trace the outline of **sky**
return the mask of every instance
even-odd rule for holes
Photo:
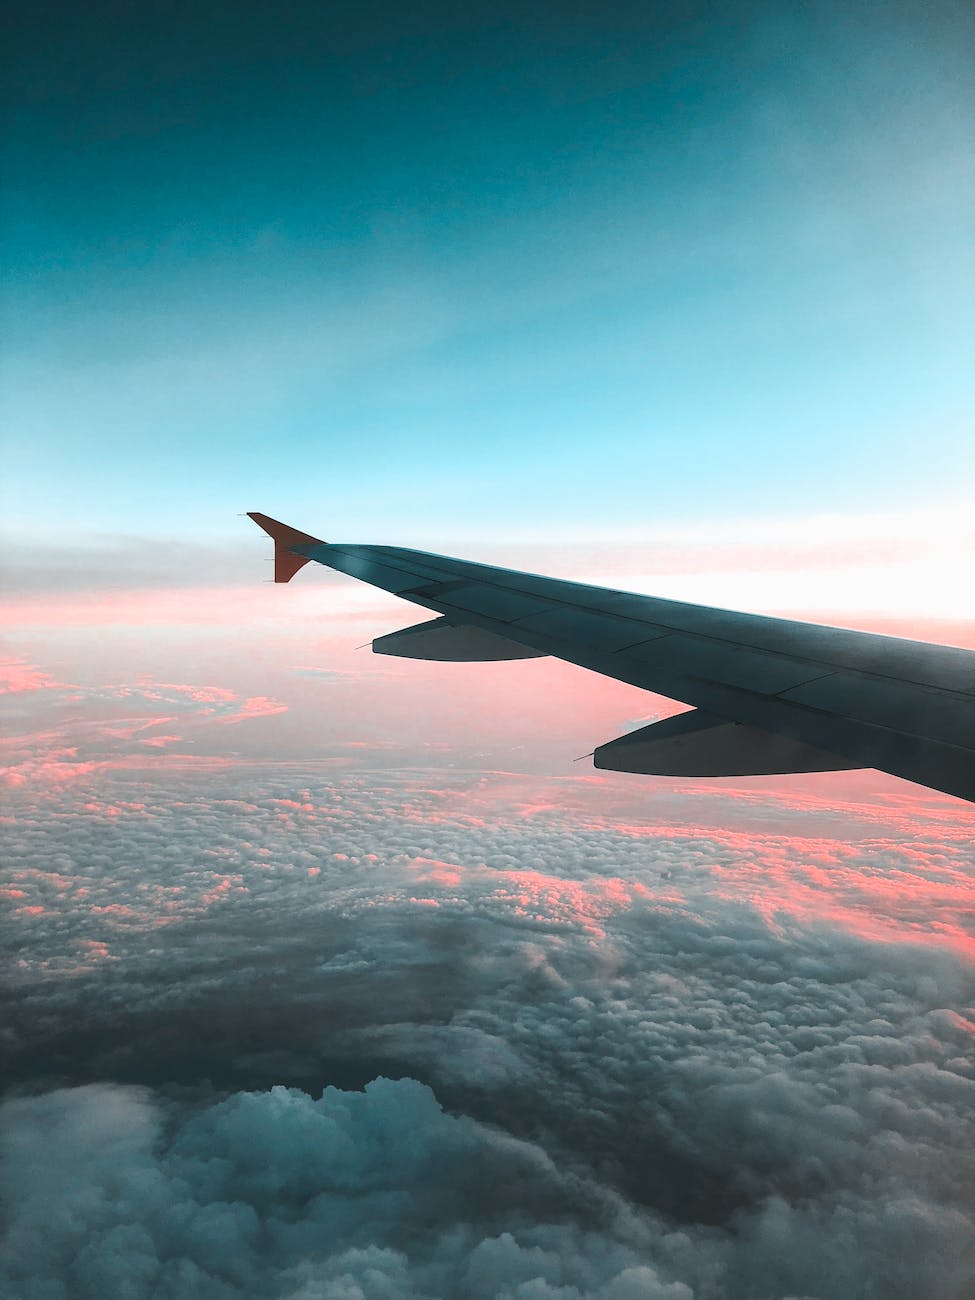
[[[236,511],[258,508],[363,539],[513,535],[534,527],[551,534],[718,519],[872,514],[965,505],[973,471],[972,65],[973,19],[965,4],[388,5],[372,4],[16,6],[10,17],[3,154],[5,511],[10,531],[38,541],[100,533],[233,538]]]
[[[685,600],[794,616],[975,648],[971,497],[975,468],[975,16],[959,4],[315,4],[12,6],[5,21],[2,150],[0,740],[0,942],[12,958],[0,982],[0,1292],[11,1300],[278,1300],[961,1300],[975,1289],[975,925],[971,805],[874,772],[696,782],[593,771],[591,749],[679,706],[553,660],[449,666],[372,656],[371,639],[417,620],[416,609],[315,565],[275,587],[269,541],[241,512],[258,509],[330,540],[404,545]]]

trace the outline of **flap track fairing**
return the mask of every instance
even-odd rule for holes
[[[594,766],[605,770],[649,774],[695,777],[720,777],[845,770],[858,766],[842,756],[831,754],[785,736],[771,733],[709,714],[701,710],[691,710],[646,726],[598,747],[593,756]]]
[[[440,617],[373,639],[372,646],[374,653],[418,659],[448,662],[475,662],[498,661],[543,657],[543,653],[497,634],[471,625],[451,623],[446,617]]]

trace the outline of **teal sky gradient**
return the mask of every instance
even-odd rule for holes
[[[975,478],[975,55],[975,17],[961,4],[857,6],[642,5],[446,6],[339,5],[108,7],[82,12],[27,9],[11,41],[2,211],[5,270],[2,396],[5,516],[22,536],[76,533],[232,536],[238,510],[258,508],[330,534],[375,541],[549,528],[556,534],[706,518],[890,511],[964,500]]]

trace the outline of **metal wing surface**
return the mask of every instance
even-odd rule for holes
[[[550,655],[696,707],[694,711],[661,721],[595,749],[595,766],[617,770],[710,776],[873,767],[975,803],[975,651],[648,597],[394,547],[325,543],[256,512],[250,516],[275,539],[275,581],[286,581],[311,559],[442,615],[440,619],[377,639],[375,651],[432,659],[496,659]]]

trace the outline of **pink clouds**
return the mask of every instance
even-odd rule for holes
[[[105,772],[136,768],[176,746],[191,746],[206,738],[211,727],[235,726],[285,713],[288,705],[265,695],[243,695],[229,687],[153,681],[143,676],[136,684],[61,687],[39,669],[29,669],[16,680],[45,679],[43,710],[34,716],[49,723],[45,728],[25,728],[18,734],[9,732],[0,741],[0,782],[12,787],[28,783],[51,786]],[[167,761],[189,762],[209,761],[206,755],[166,754]]]
[[[0,695],[23,693],[56,688],[60,685],[52,676],[24,659],[14,658],[0,659]]]
[[[247,698],[241,702],[235,712],[221,719],[224,724],[236,724],[257,718],[273,716],[287,711],[289,705],[261,696]]]
[[[569,1169],[569,1204],[577,1203],[587,1162],[607,1180],[607,1195],[585,1206],[579,1240],[622,1206],[626,1236],[646,1218],[670,1277],[687,1276],[687,1295],[726,1286],[750,1294],[818,1294],[827,1275],[837,1295],[856,1293],[863,1258],[891,1259],[904,1296],[937,1294],[906,1271],[921,1239],[934,1261],[964,1213],[942,1188],[961,1169],[971,1108],[961,1090],[970,1059],[972,812],[966,805],[873,775],[700,783],[597,774],[567,761],[655,706],[653,698],[558,663],[446,668],[395,664],[396,679],[354,664],[342,643],[361,639],[354,615],[311,657],[306,636],[325,605],[274,590],[276,624],[263,597],[192,602],[182,625],[175,604],[141,592],[106,620],[53,626],[49,644],[87,647],[83,685],[59,693],[56,678],[76,672],[39,654],[12,703],[24,722],[5,744],[9,793],[6,939],[22,998],[11,1034],[24,1076],[203,1080],[228,1093],[303,1078],[318,1092],[337,1067],[361,1083],[379,1068],[443,1083],[449,1114],[480,1106],[496,1133],[543,1133],[553,1146],[525,1168],[552,1171],[551,1152]],[[294,1226],[330,1182],[308,1183],[308,1132],[297,1121],[288,1151],[281,1136],[304,1103],[283,1090],[239,1093],[229,1109],[268,1110],[263,1148],[238,1124],[242,1165],[275,1184],[266,1221]],[[426,1188],[447,1187],[417,1236],[417,1268],[430,1270],[430,1230],[470,1181],[482,1192],[525,1186],[521,1165],[507,1182],[470,1160],[453,1186],[454,1146],[435,1168],[364,1214],[371,1181],[347,1198],[348,1221],[373,1232],[377,1213],[407,1213]],[[523,1225],[551,1209],[527,1185],[526,1212],[477,1257],[524,1255],[550,1264],[551,1290],[566,1290],[567,1240],[547,1221],[530,1244]],[[361,1142],[388,1171],[389,1133],[403,1131],[403,1151],[415,1150],[423,1132],[389,1090],[390,1116]],[[120,1205],[115,1167],[109,1168],[93,1225],[78,1220],[78,1250],[90,1254],[104,1204]],[[219,1201],[221,1224],[249,1216],[249,1178]],[[146,1181],[141,1157],[125,1231],[144,1231]],[[659,1293],[651,1269],[629,1269],[619,1295]],[[458,1269],[423,1273],[427,1294],[454,1294]],[[333,1187],[313,1239],[320,1240],[343,1203]],[[173,1216],[160,1205],[158,1243],[172,1243]],[[62,1146],[52,1141],[54,1185],[63,1197]],[[220,1163],[210,1143],[197,1164],[209,1179]],[[302,676],[286,668],[317,656],[325,667]],[[768,1274],[744,1267],[749,1249],[770,1262]],[[292,1205],[276,1199],[291,1177],[300,1193]],[[173,1177],[185,1196],[185,1144]],[[169,1098],[159,1109],[170,1132],[177,1109]],[[592,1270],[579,1270],[579,1295],[592,1292]],[[361,1093],[332,1097],[349,1115]],[[316,761],[267,763],[268,752]],[[35,1269],[51,1251],[42,1232]]]
[[[639,882],[628,882],[613,876],[580,882],[538,870],[526,869],[505,870],[485,866],[462,866],[418,857],[408,865],[409,875],[417,882],[437,886],[448,897],[433,901],[440,904],[474,895],[483,897],[485,904],[518,918],[576,925],[600,936],[605,933],[600,923],[609,916],[633,906],[635,899],[649,899],[650,891]],[[409,895],[410,902],[431,902]]]
[[[860,845],[855,851],[836,844],[785,839],[777,843],[762,842],[753,864],[714,867],[718,895],[733,901],[746,899],[774,926],[787,919],[807,924],[823,922],[872,941],[891,942],[903,941],[952,946],[975,965],[975,937],[968,923],[972,904],[972,876],[961,862],[949,869],[923,854],[881,844],[866,850]],[[913,872],[889,864],[895,853],[905,856],[918,868]]]
[[[288,705],[264,696],[251,696],[243,699],[232,689],[211,685],[197,686],[171,682],[153,683],[144,679],[136,686],[107,686],[102,689],[104,693],[113,693],[119,698],[141,698],[150,703],[178,701],[201,706],[194,716],[201,718],[212,718],[219,723],[232,725],[255,718],[270,716],[287,711]],[[167,715],[133,724],[128,731],[116,731],[112,733],[120,738],[130,738],[140,731],[182,720],[179,715]],[[160,740],[156,739],[145,743],[158,744]]]
[[[170,776],[220,771],[237,766],[232,757],[179,753],[158,755],[135,754],[95,761],[78,761],[70,756],[78,754],[76,750],[64,750],[56,757],[50,755],[37,759],[19,757],[15,763],[0,766],[0,784],[13,788],[32,787],[42,792],[48,790],[53,794],[62,786],[95,777],[99,778],[113,775],[139,775],[148,779],[164,770]]]
[[[167,682],[154,685],[147,683],[141,686],[140,693],[150,699],[165,699],[170,692],[179,695],[194,703],[207,704],[222,704],[235,702],[236,696],[234,692],[225,688],[213,686],[194,686]],[[119,692],[131,690],[125,687],[116,687]]]
[[[448,834],[458,827],[475,836],[513,814],[526,826],[574,828],[660,846],[663,852],[689,852],[696,861],[703,845],[713,862],[712,888],[728,901],[751,905],[773,925],[789,917],[807,924],[819,919],[855,933],[887,941],[933,942],[971,950],[966,918],[969,892],[965,853],[970,849],[970,820],[953,800],[927,801],[923,817],[910,821],[910,802],[894,801],[893,816],[883,803],[850,804],[821,797],[790,803],[788,792],[751,792],[743,805],[736,790],[699,794],[690,787],[666,793],[667,818],[660,821],[660,799],[651,799],[646,790],[627,792],[629,818],[622,820],[621,792],[597,777],[542,783],[533,801],[524,800],[527,778],[498,776],[395,802],[395,815],[403,824]],[[418,855],[403,891],[418,898],[418,882],[458,898],[490,879],[499,899],[516,914],[561,916],[598,926],[607,909],[628,907],[639,892],[613,878],[580,891],[551,872],[535,873],[521,866],[510,871]],[[325,836],[327,827],[355,822],[354,804],[299,796],[273,799],[267,809],[292,834]],[[376,861],[375,853],[352,855],[335,848],[330,859],[360,867]],[[93,813],[115,819],[118,799],[89,805]],[[682,894],[685,882],[675,874],[659,897]],[[706,805],[711,814],[706,821],[686,818]],[[173,777],[188,769],[186,759],[166,769]],[[250,819],[259,809],[251,802],[243,814]],[[220,769],[198,761],[195,771]],[[745,826],[732,828],[743,809]],[[223,770],[242,770],[240,760]],[[134,759],[128,770],[141,771]]]
[[[666,793],[667,820],[659,820],[660,803],[645,790],[629,799],[630,820],[619,820],[620,791],[601,778],[539,783],[499,774],[495,779],[440,792],[418,821],[432,828],[462,825],[471,836],[513,813],[528,826],[564,826],[628,838],[708,866],[709,889],[730,903],[752,907],[771,926],[823,923],[873,941],[922,943],[948,947],[975,962],[975,943],[971,923],[972,820],[966,806],[945,797],[925,795],[852,803],[823,796],[793,799],[789,791],[747,791],[745,807],[750,827],[733,828],[742,792],[718,788],[700,796],[687,782]],[[510,871],[419,856],[410,865],[415,879],[458,898],[491,882],[492,896],[519,915],[561,917],[597,929],[605,917],[645,897],[643,884],[610,876],[583,884],[523,867]],[[686,900],[688,882],[677,869],[664,886],[654,883],[655,902]],[[677,821],[673,813],[697,811],[704,797],[715,801],[708,821]],[[411,820],[416,816],[407,806],[398,813]],[[534,798],[524,798],[529,784],[537,789]],[[642,819],[631,819],[642,802]]]
[[[84,954],[89,962],[94,963],[107,961],[118,960],[112,953],[108,945],[104,941],[88,940],[83,943]]]
[[[12,1035],[24,1076],[128,1078],[144,1083],[208,1079],[239,1108],[270,1107],[257,1146],[235,1122],[248,1170],[260,1172],[281,1155],[282,1124],[296,1093],[267,1086],[303,1077],[317,1094],[341,1071],[362,1082],[379,1071],[428,1078],[452,1113],[488,1114],[494,1132],[545,1134],[578,1198],[580,1171],[598,1169],[629,1233],[643,1215],[701,1294],[721,1276],[752,1294],[786,1294],[779,1272],[769,1285],[713,1262],[692,1277],[703,1251],[737,1251],[750,1230],[778,1269],[784,1243],[815,1243],[788,1293],[815,1294],[822,1253],[839,1239],[855,1262],[883,1228],[885,1260],[902,1235],[954,1220],[970,1125],[971,957],[954,941],[964,926],[972,847],[938,837],[936,805],[910,842],[875,816],[854,842],[842,835],[853,814],[822,797],[794,812],[793,834],[782,831],[789,791],[723,798],[724,827],[689,816],[703,805],[672,783],[642,806],[629,785],[579,777],[531,783],[524,776],[443,774],[435,791],[423,774],[335,775],[326,766],[238,763],[217,773],[152,766],[142,754],[142,772],[98,772],[84,785],[17,792],[7,878],[19,912],[0,918],[22,996]],[[310,1194],[307,1130],[299,1123],[291,1158],[296,1199],[268,1213],[290,1225]],[[463,1168],[458,1186],[493,1189],[493,1173]],[[388,1168],[387,1123],[365,1145]],[[400,1115],[406,1151],[417,1150],[415,1111]],[[358,1193],[349,1203],[349,1222],[373,1227]],[[775,806],[776,831],[755,825],[762,799]],[[920,1206],[915,1219],[890,1225],[890,1205]],[[346,1110],[363,1093],[326,1093]],[[911,1279],[902,1296],[938,1294]],[[587,1234],[600,1219],[597,1205],[586,1207]],[[749,828],[730,823],[739,807],[753,819]],[[428,1260],[430,1236],[424,1224],[418,1254]],[[244,1188],[232,1188],[225,1205],[239,1205]],[[185,1144],[175,1174],[186,1179]],[[835,1295],[851,1293],[845,1271]],[[540,1152],[532,1168],[553,1168]]]
[[[77,750],[72,748],[51,749],[44,757],[19,756],[16,762],[0,766],[0,783],[13,787],[26,785],[55,786],[68,781],[75,781],[93,775],[109,765],[105,762],[77,762]]]
[[[145,737],[140,733],[177,721],[176,714],[162,717],[131,721],[123,725],[104,726],[105,734],[119,740],[132,740],[138,738],[140,743],[154,746],[167,739],[162,737]],[[125,690],[123,698],[127,696],[132,692]]]
[[[247,893],[246,887],[242,882],[241,877],[221,876],[215,884],[200,895],[200,903],[204,908],[208,908],[228,897],[232,892]]]
[[[788,920],[809,924],[821,921],[868,939],[885,942],[905,941],[950,946],[975,963],[975,939],[970,922],[972,905],[971,830],[962,818],[930,828],[924,842],[903,842],[899,820],[888,825],[886,837],[877,836],[877,813],[870,809],[874,838],[857,838],[854,843],[821,832],[818,836],[799,833],[773,835],[707,825],[614,825],[615,832],[666,845],[706,846],[715,893],[733,903],[748,903],[774,927]],[[840,805],[845,820],[851,810]]]
[[[202,653],[203,633],[177,645],[164,671],[62,688],[55,671],[21,659],[7,663],[7,693],[37,710],[27,718],[42,722],[2,741],[0,781],[60,798],[64,786],[109,783],[124,775],[151,786],[190,774],[260,770],[262,755],[272,750],[293,756],[299,738],[322,770],[329,763],[344,774],[354,770],[351,751],[383,774],[401,764],[427,768],[403,802],[391,796],[397,818],[416,826],[482,833],[506,819],[535,828],[610,835],[713,856],[712,889],[729,902],[746,902],[771,925],[822,922],[871,939],[946,944],[971,955],[965,917],[966,881],[957,864],[972,840],[970,807],[876,774],[850,774],[729,782],[694,782],[597,774],[568,760],[626,727],[624,720],[656,709],[653,696],[551,660],[490,666],[395,664],[387,677],[366,667],[370,658],[289,676],[285,665],[308,661],[306,624],[311,596],[284,608],[279,590],[257,596],[258,615],[236,589],[219,599],[198,590],[189,604],[190,623],[207,606],[222,636],[247,636],[264,654],[230,655],[224,642],[189,682],[171,670]],[[580,884],[525,863],[505,868],[444,860],[429,866],[420,852],[393,896],[457,906],[468,888],[489,892],[494,904],[517,919],[547,918],[600,933],[607,917],[642,902],[642,884],[610,873],[599,883]],[[272,812],[282,828],[306,829],[337,811],[303,797],[279,799]],[[88,801],[87,811],[107,825],[138,814],[113,796]],[[238,885],[230,872],[210,881],[198,895],[199,908],[222,904]],[[323,662],[351,652],[340,645],[362,610],[348,607],[333,640],[321,647]],[[446,779],[448,761],[495,771],[451,785]],[[155,593],[126,593],[115,611],[133,617]],[[656,882],[658,902],[684,897],[684,882],[673,876],[665,887]],[[250,636],[272,607],[279,621],[266,643]],[[98,602],[82,601],[74,612],[96,619]],[[319,864],[302,863],[305,880],[316,881]],[[538,770],[570,773],[541,779]],[[330,860],[353,861],[339,849]]]
[[[416,870],[419,879],[428,880],[436,884],[443,889],[457,889],[461,886],[464,874],[463,870],[458,866],[438,861],[434,859],[416,858],[412,864]]]

